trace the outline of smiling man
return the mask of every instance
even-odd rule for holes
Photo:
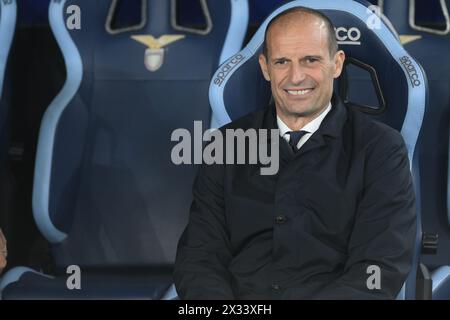
[[[177,291],[182,299],[394,299],[399,292],[411,268],[416,226],[413,188],[406,147],[401,136],[397,131],[345,106],[333,92],[333,82],[341,73],[345,57],[345,52],[338,50],[333,27],[328,18],[319,12],[307,8],[297,7],[283,12],[272,20],[266,30],[264,49],[258,60],[265,80],[270,81],[274,104],[235,121],[221,129],[279,129],[280,168],[276,176],[261,176],[256,165],[203,165],[195,181],[189,222],[179,242],[174,274]]]

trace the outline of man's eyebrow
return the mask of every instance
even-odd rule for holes
[[[323,57],[320,55],[308,55],[306,56],[305,56],[300,60],[311,59],[323,60]]]
[[[276,58],[272,58],[271,61],[276,61],[283,60],[290,61],[290,59],[285,57],[274,57]]]
[[[319,55],[306,55],[299,59],[302,60],[312,59],[321,60],[325,59],[322,57],[324,56]],[[286,61],[291,61],[291,59],[290,58],[282,57],[275,57],[270,59],[272,60],[270,61],[274,62],[283,60]]]

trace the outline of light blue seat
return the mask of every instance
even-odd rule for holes
[[[196,171],[196,166],[177,166],[171,162],[171,133],[178,128],[192,129],[194,120],[202,120],[206,128],[210,125],[211,113],[208,101],[208,85],[212,74],[220,62],[240,50],[245,35],[248,16],[248,0],[210,1],[195,1],[200,11],[200,20],[185,15],[185,0],[64,0],[50,2],[49,22],[66,64],[67,79],[61,91],[48,108],[43,119],[39,136],[33,192],[33,214],[40,231],[51,243],[57,274],[47,276],[23,267],[10,270],[0,284],[3,299],[108,298],[170,299],[177,296],[171,288],[173,263],[178,239],[187,221],[191,199],[191,187]],[[75,264],[81,268],[81,289],[68,290],[66,268]],[[77,12],[82,15],[77,26]]]
[[[9,143],[7,131],[8,124],[9,102],[5,100],[3,93],[4,91],[6,69],[10,50],[15,30],[16,20],[16,13],[17,9],[15,0],[0,1],[0,170],[3,170],[5,165]]]
[[[16,16],[17,6],[15,0],[9,0],[5,1],[0,1],[0,181],[2,193],[0,196],[0,202],[2,205],[0,212],[0,227],[8,237],[10,234],[10,222],[12,215],[10,211],[11,203],[12,186],[8,160],[8,155],[10,140],[11,116],[10,118],[11,108],[11,81],[6,72],[12,43],[15,32],[16,22]]]
[[[418,60],[423,67],[427,74],[429,85],[429,107],[423,124],[421,136],[419,140],[419,158],[421,177],[422,213],[422,224],[423,230],[426,234],[422,259],[423,263],[430,269],[433,283],[433,299],[450,299],[450,210],[449,147],[450,79],[450,20],[448,13],[450,6],[450,1],[430,1],[426,3],[427,9],[435,13],[440,13],[442,24],[441,28],[421,26],[415,20],[414,12],[419,11],[421,7],[415,8],[421,2],[409,1],[381,1],[382,10],[396,28],[404,44],[405,49]],[[432,248],[437,239],[437,252]],[[438,238],[434,239],[435,234]]]

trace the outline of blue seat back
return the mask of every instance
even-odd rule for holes
[[[8,132],[8,116],[10,103],[6,99],[4,94],[6,85],[5,80],[6,67],[15,29],[17,5],[15,0],[0,1],[0,170],[3,170],[5,163],[9,145]]]
[[[375,29],[366,24],[370,19],[374,19],[373,13],[367,9],[367,3],[347,0],[336,1],[328,0],[317,1],[311,0],[300,0],[291,2],[274,11],[264,22],[246,47],[219,67],[211,82],[209,91],[211,107],[222,125],[262,107],[266,107],[271,98],[270,84],[263,79],[258,62],[258,57],[262,49],[265,30],[270,20],[279,13],[295,6],[304,6],[320,10],[328,16],[335,26],[340,46],[346,53],[347,60],[370,71],[382,97],[382,103],[376,108],[369,108],[352,103],[348,98],[346,93],[352,83],[342,77],[336,88],[346,104],[372,114],[375,119],[385,122],[402,133],[408,150],[415,186],[419,185],[419,171],[415,154],[416,144],[421,127],[426,105],[427,80],[419,64],[403,48],[396,37],[394,30],[381,19]],[[411,272],[406,285],[406,297],[413,297],[415,290],[415,272]],[[419,211],[417,243],[418,249],[420,240],[420,213]],[[417,269],[417,249],[413,270]],[[420,202],[420,195],[416,192],[418,200]]]
[[[382,8],[383,12],[390,20],[398,31],[404,43],[405,49],[416,58],[426,71],[429,84],[429,107],[426,114],[419,143],[419,157],[421,176],[422,219],[423,231],[433,234],[437,233],[439,237],[438,250],[436,255],[424,255],[422,260],[429,267],[433,269],[443,265],[450,265],[450,214],[449,207],[450,191],[448,175],[449,160],[450,92],[450,21],[448,21],[448,12],[450,1],[428,1],[426,6],[435,6],[434,12],[442,11],[442,16],[447,17],[447,27],[439,31],[429,30],[415,27],[413,23],[414,19],[415,1],[384,1]]]
[[[67,74],[65,85],[46,111],[42,122],[38,145],[33,193],[33,212],[39,229],[52,244],[57,267],[76,264],[86,268],[171,265],[174,260],[177,241],[187,221],[191,197],[191,187],[196,170],[195,166],[175,166],[171,160],[171,133],[178,128],[193,129],[193,120],[200,120],[207,128],[211,115],[207,94],[210,77],[220,62],[241,47],[246,28],[247,0],[199,1],[202,17],[200,27],[195,21],[184,26],[178,16],[182,1],[154,0],[113,1],[93,0],[56,0],[51,2],[49,9],[50,25],[64,57]],[[138,11],[131,13],[125,11],[133,3]]]

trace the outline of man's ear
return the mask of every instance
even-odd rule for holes
[[[333,77],[336,78],[338,78],[342,72],[345,59],[345,55],[344,51],[340,50],[338,51],[337,51],[334,57],[334,73]]]
[[[270,78],[267,65],[267,60],[265,56],[266,55],[260,54],[259,57],[259,61],[260,67],[264,77],[267,81],[270,81]]]

